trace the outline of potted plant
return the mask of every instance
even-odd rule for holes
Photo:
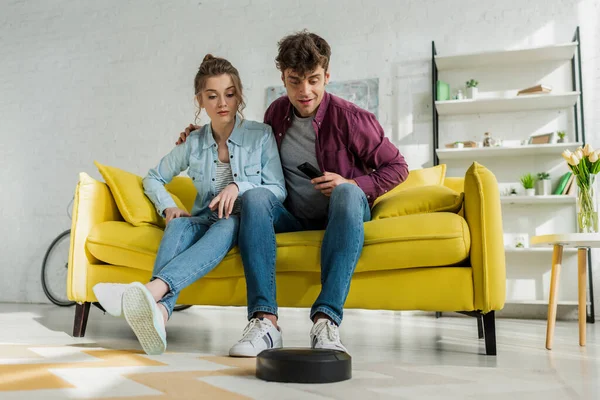
[[[521,175],[520,181],[524,188],[527,196],[535,196],[535,191],[534,186],[535,180],[534,176],[530,173],[528,173],[522,176]]]
[[[566,132],[562,131],[558,131],[557,134],[558,138],[557,143],[564,143],[565,140],[564,139],[566,135]]]
[[[551,193],[551,182],[549,173],[545,172],[541,172],[537,174],[536,189],[536,194],[539,195],[550,195]]]
[[[474,99],[477,97],[478,91],[478,81],[474,80],[475,79],[470,79],[470,80],[466,82],[467,92],[467,97],[470,99]]]
[[[464,148],[464,143],[459,141],[457,141],[454,143],[454,147],[457,148]]]

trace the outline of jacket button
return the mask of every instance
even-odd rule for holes
[[[235,177],[237,177],[237,174],[232,175]]]
[[[212,181],[215,181],[215,178],[212,178]]]
[[[259,172],[261,171],[256,171],[257,174],[261,173]]]
[[[230,155],[230,159],[233,159],[233,155]]]
[[[192,177],[192,180],[195,181],[195,177]]]
[[[217,160],[214,160],[214,163],[217,163]]]
[[[279,133],[280,138],[282,135],[282,133]]]

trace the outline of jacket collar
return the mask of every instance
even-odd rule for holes
[[[238,115],[236,115],[234,124],[234,128],[228,139],[232,143],[238,146],[242,146],[243,142],[243,134],[245,130],[243,122]],[[205,149],[217,143],[215,142],[213,136],[212,127],[210,123],[205,125],[206,127],[206,133],[203,139],[204,139],[202,147]]]

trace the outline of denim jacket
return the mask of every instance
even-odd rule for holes
[[[145,193],[155,205],[159,215],[164,216],[164,209],[177,206],[164,186],[183,171],[187,169],[197,191],[195,202],[191,212],[192,216],[199,216],[209,218],[212,212],[208,207],[211,200],[217,195],[215,186],[216,178],[216,165],[218,157],[217,145],[213,137],[210,123],[192,132],[184,143],[174,147],[171,152],[161,159],[157,167],[151,169],[143,180],[143,185]],[[273,192],[282,203],[286,196],[285,181],[275,138],[269,125],[253,121],[242,120],[241,125],[237,116],[234,128],[227,142],[230,158],[233,180],[238,187],[240,198],[247,190],[257,187],[263,187]]]

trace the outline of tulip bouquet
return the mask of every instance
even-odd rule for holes
[[[583,233],[598,233],[598,212],[596,180],[598,172],[600,172],[600,150],[594,150],[591,145],[587,144],[583,148],[579,148],[573,152],[566,150],[561,154],[566,161],[573,175],[578,187],[577,203],[578,209],[578,223],[579,231]]]

